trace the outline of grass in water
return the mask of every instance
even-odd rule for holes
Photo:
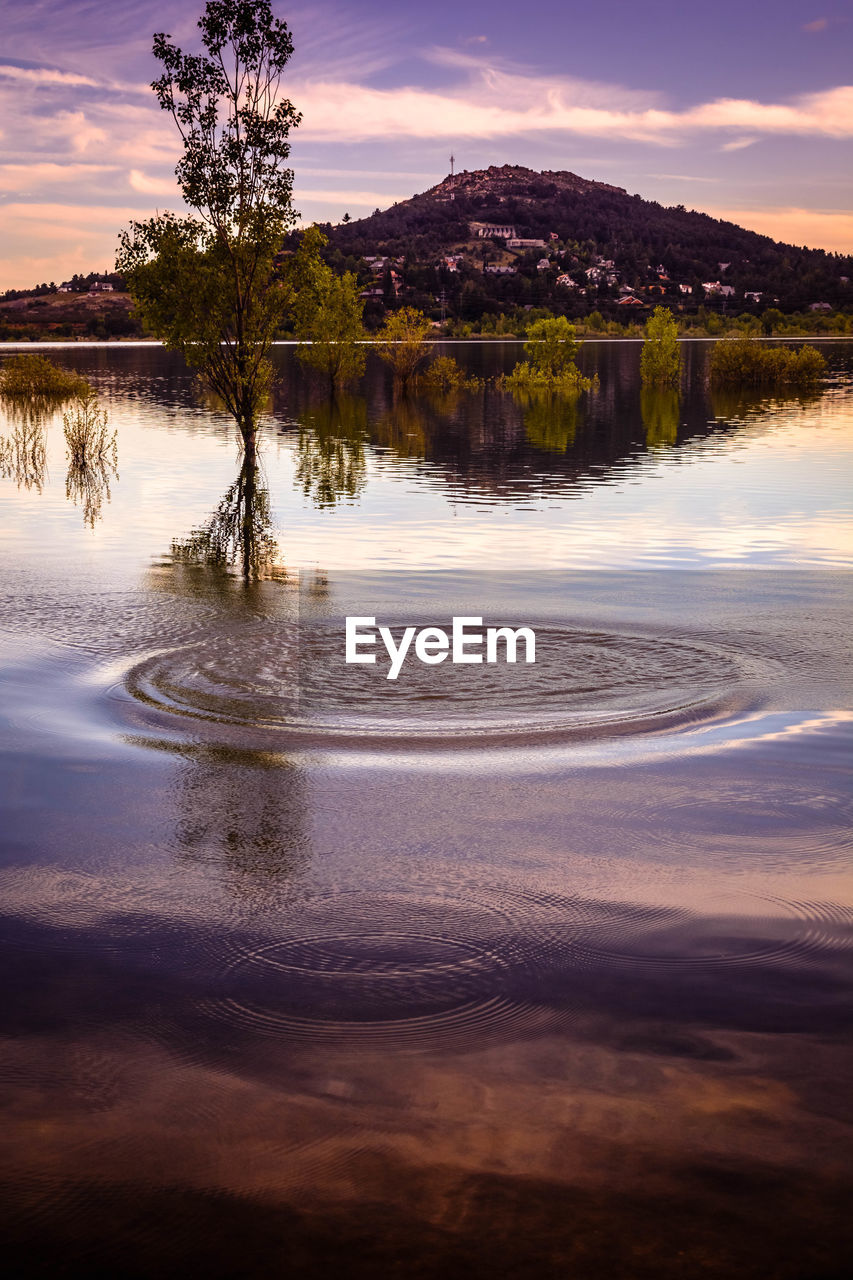
[[[66,496],[77,505],[82,506],[85,523],[93,528],[99,517],[104,500],[110,501],[110,480],[117,477],[117,433],[108,431],[108,412],[100,408],[94,392],[90,388],[76,398],[72,408],[63,414],[64,432],[69,460],[66,481]]]
[[[69,459],[73,466],[81,468],[106,463],[115,466],[117,459],[117,432],[110,434],[107,424],[108,418],[107,411],[101,409],[94,392],[89,388],[77,397],[71,409],[63,414],[64,432]]]

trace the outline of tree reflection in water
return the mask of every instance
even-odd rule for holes
[[[437,425],[442,410],[446,410],[453,397],[432,392],[427,398],[429,413],[409,394],[400,393],[395,396],[392,407],[378,416],[372,424],[371,438],[379,447],[391,450],[401,459],[429,457],[432,431]]]
[[[353,501],[359,497],[366,484],[366,468],[364,446],[367,433],[367,404],[363,397],[347,396],[339,393],[330,398],[316,402],[300,415],[297,443],[295,483],[319,508],[333,507],[338,501]]]
[[[12,434],[0,437],[0,474],[3,478],[16,480],[17,486],[28,490],[35,489],[38,493],[42,492],[47,466],[45,416],[31,412],[14,412],[10,407],[7,411],[13,426]]]
[[[679,422],[680,402],[678,390],[671,388],[643,387],[640,392],[640,403],[642,419],[645,430],[647,447],[652,448],[676,445]]]
[[[82,506],[84,522],[93,529],[100,516],[103,503],[111,501],[110,480],[118,479],[117,454],[114,446],[112,452],[99,457],[93,461],[80,464],[73,459],[69,463],[66,475],[65,495],[76,506]]]
[[[273,533],[269,489],[262,481],[262,474],[256,461],[244,457],[239,474],[205,524],[195,529],[184,539],[174,539],[170,550],[174,561],[222,569],[237,565],[245,582],[277,574],[278,545]]]
[[[281,756],[220,746],[183,749],[188,764],[178,777],[176,796],[179,815],[176,830],[179,856],[187,863],[212,863],[222,872],[228,891],[251,907],[266,908],[285,894],[307,865],[310,852],[306,782],[303,771]]]
[[[564,453],[574,444],[579,421],[579,408],[580,394],[560,394],[547,391],[531,391],[514,389],[512,393],[513,400],[523,411],[524,430],[528,443],[538,449],[549,452]]]
[[[15,480],[19,487],[41,493],[47,476],[47,428],[49,420],[67,401],[68,397],[31,396],[24,399],[3,398],[3,408],[12,428],[11,434],[0,437],[0,477]],[[118,477],[116,444],[113,440],[107,450],[83,462],[70,458],[66,474],[65,495],[74,505],[82,507],[85,524],[92,528],[100,517],[103,503],[111,499],[110,482]]]
[[[728,387],[722,388],[713,386],[709,388],[711,413],[715,419],[737,422],[749,418],[757,418],[770,409],[784,406],[794,409],[803,409],[818,402],[821,398],[820,391],[801,393],[792,392],[770,393],[765,389]]]

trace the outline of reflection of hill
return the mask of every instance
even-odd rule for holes
[[[762,402],[709,400],[704,384],[709,343],[685,343],[685,383],[674,436],[672,416],[647,405],[644,417],[639,375],[640,343],[586,341],[579,356],[584,375],[599,375],[599,390],[579,400],[577,424],[570,430],[567,415],[552,417],[544,407],[522,406],[490,385],[445,396],[416,390],[406,397],[395,395],[386,367],[371,353],[361,395],[322,401],[289,346],[275,348],[277,371],[270,426],[289,438],[297,433],[297,482],[319,506],[359,497],[366,484],[371,449],[375,451],[375,468],[381,471],[403,462],[453,490],[457,500],[480,495],[511,501],[596,484],[644,465],[644,458],[665,442],[669,458],[690,457],[696,444],[713,434],[740,430],[745,411],[754,423],[763,416]],[[153,346],[87,350],[77,346],[74,352],[74,366],[104,388],[140,397],[166,426],[186,433],[220,428],[217,418],[200,407],[197,384],[175,355]],[[521,353],[521,343],[440,344],[439,351],[451,353],[469,372],[486,379],[510,369]]]
[[[580,362],[585,375],[599,374],[600,388],[572,403],[562,398],[529,401],[496,390],[493,384],[445,395],[414,388],[406,397],[395,393],[386,371],[377,360],[369,360],[365,381],[366,447],[376,450],[375,467],[380,471],[405,463],[451,489],[458,500],[485,494],[510,501],[574,489],[638,468],[664,442],[675,456],[685,445],[730,428],[712,421],[704,384],[705,344],[688,345],[685,352],[687,390],[673,415],[672,406],[642,404],[639,374],[640,343],[585,343]],[[282,434],[289,435],[319,415],[317,403],[289,352],[280,352],[280,380],[274,397]],[[511,367],[521,352],[520,344],[445,345],[473,374],[486,377]],[[333,449],[323,464],[313,459],[321,477],[308,473],[308,492],[320,477],[335,489],[335,468],[345,460],[335,458]],[[337,492],[347,495],[349,480],[344,465]],[[314,449],[324,433],[321,425],[310,445]]]

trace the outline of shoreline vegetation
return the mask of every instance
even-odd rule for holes
[[[0,345],[25,343],[116,342],[158,341],[154,334],[143,326],[133,309],[130,294],[117,291],[99,296],[95,302],[83,295],[86,306],[62,303],[65,321],[52,320],[48,309],[39,305],[43,300],[32,298],[33,307],[10,311],[10,304],[0,301]],[[692,313],[672,312],[679,340],[750,336],[758,339],[841,338],[853,336],[853,315],[845,312],[745,313],[731,316],[702,310]],[[431,340],[526,341],[530,326],[540,319],[554,318],[554,313],[541,308],[525,312],[483,316],[479,322],[430,321]],[[594,313],[571,321],[578,336],[585,339],[644,339],[648,316],[627,321],[607,320]],[[310,334],[292,328],[282,329],[275,337],[278,342],[311,342]],[[381,341],[379,333],[366,329],[363,340],[368,343]]]

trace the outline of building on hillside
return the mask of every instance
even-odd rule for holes
[[[95,280],[89,287],[89,293],[106,292],[114,291],[114,287],[112,283]]]
[[[832,305],[826,302],[815,302],[809,305],[809,310],[814,312],[819,311],[824,312],[833,310]]]
[[[574,289],[579,288],[577,283],[569,274],[562,274],[557,277],[556,282],[557,285],[565,288]]]
[[[688,295],[692,294],[693,288],[691,285],[683,283],[679,283],[678,287],[681,294]]]
[[[496,238],[508,240],[515,238],[515,226],[508,224],[500,224],[472,222],[468,226],[472,238]]]
[[[541,272],[550,269],[551,265],[550,261],[547,257],[543,257],[538,261],[537,266],[537,270]]]
[[[516,249],[539,248],[546,248],[546,243],[544,239],[536,238],[519,238],[514,236],[507,239],[507,248]]]
[[[745,301],[749,301],[755,303],[760,303],[763,296],[763,293],[759,291],[747,291],[744,295]]]
[[[492,263],[484,265],[484,274],[497,275],[517,274],[517,268],[511,265],[504,265]]]

